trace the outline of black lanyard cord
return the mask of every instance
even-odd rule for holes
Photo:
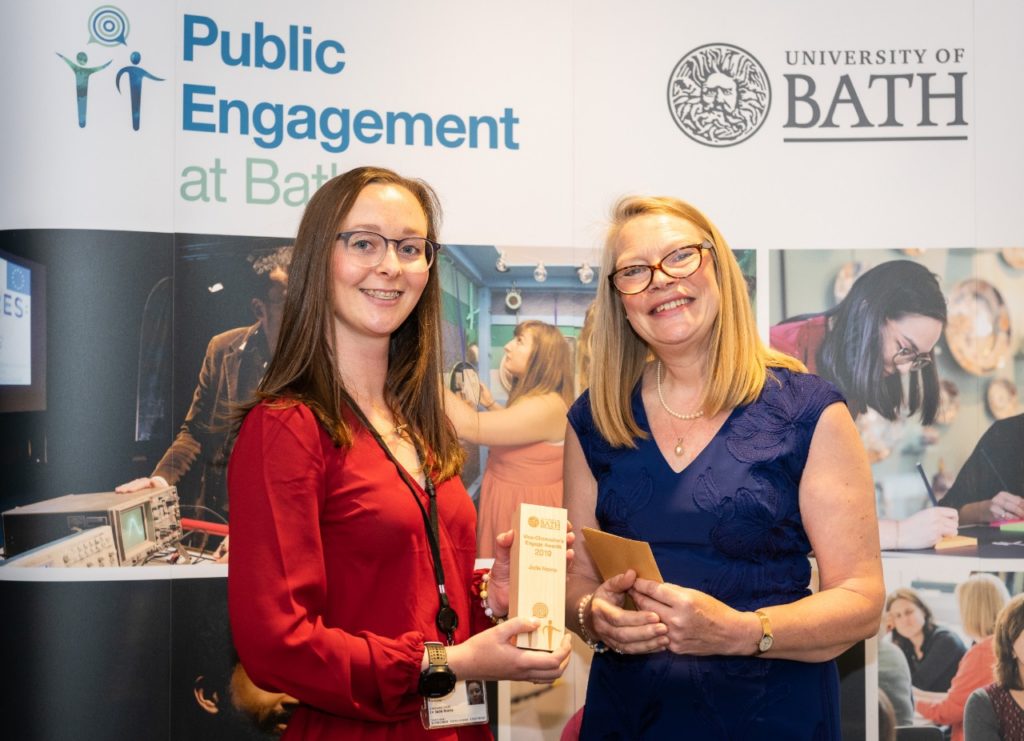
[[[379,433],[355,402],[347,393],[343,392],[346,403],[372,436],[382,450],[395,467],[398,474],[409,490],[421,513],[432,555],[433,568],[439,596],[439,607],[435,622],[438,628],[447,638],[450,645],[454,643],[454,632],[458,624],[458,615],[450,605],[445,588],[445,579],[439,544],[439,532],[436,488],[426,468],[426,459],[416,439],[410,436],[418,457],[424,466],[425,488],[428,495],[429,512],[424,508],[414,483],[402,464],[396,458]]]

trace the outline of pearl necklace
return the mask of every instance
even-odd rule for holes
[[[668,406],[664,398],[662,388],[662,363],[659,359],[656,371],[657,391],[659,400],[664,410],[672,416],[678,419],[688,421],[698,419],[704,415],[704,410],[700,409],[696,412],[685,414],[676,412]]]
[[[692,421],[702,417],[704,413],[703,409],[687,414],[681,414],[671,409],[667,404],[664,398],[662,388],[662,364],[659,359],[656,371],[657,387],[658,397],[662,407],[669,414],[678,419],[686,421]],[[684,443],[694,427],[692,424],[689,429],[681,436],[677,436],[676,443],[673,450],[676,456],[682,458],[686,452]]]

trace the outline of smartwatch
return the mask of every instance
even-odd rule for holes
[[[773,645],[773,635],[771,625],[767,614],[763,611],[759,609],[754,611],[760,620],[762,631],[762,635],[758,643],[757,650],[758,655],[764,653],[771,649]]]
[[[446,696],[454,690],[457,682],[457,678],[448,665],[445,647],[441,642],[424,642],[427,653],[428,667],[421,673],[418,686],[419,694],[434,699]]]

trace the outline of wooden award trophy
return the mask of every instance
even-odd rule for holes
[[[515,537],[511,551],[511,560],[509,617],[521,616],[536,618],[541,624],[534,632],[518,634],[516,645],[521,648],[553,652],[560,644],[565,630],[565,615],[567,509],[522,503],[517,508],[514,521]]]

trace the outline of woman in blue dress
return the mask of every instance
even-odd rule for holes
[[[800,362],[768,349],[759,341],[742,273],[721,234],[700,211],[676,199],[631,197],[617,203],[604,251],[603,274],[609,278],[598,289],[591,385],[570,410],[565,455],[565,498],[572,523],[651,543],[664,583],[639,578],[631,571],[601,579],[585,548],[577,548],[567,587],[568,623],[595,649],[581,732],[582,739],[839,739],[838,677],[832,658],[876,631],[884,597],[872,481],[867,458],[844,400],[834,386],[806,372]],[[811,592],[810,551],[814,551],[819,587]],[[626,609],[628,595],[637,609]]]

